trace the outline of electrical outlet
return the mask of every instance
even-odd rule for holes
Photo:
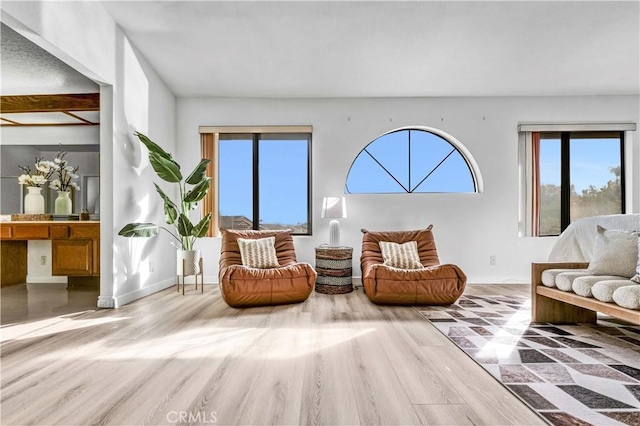
[[[495,266],[496,264],[496,255],[490,255],[489,261],[490,263],[490,265]]]
[[[150,262],[149,260],[149,272],[154,272],[155,270],[155,263],[152,259]]]
[[[40,261],[40,265],[46,265],[47,263],[47,256],[41,256]]]

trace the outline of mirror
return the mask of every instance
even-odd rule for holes
[[[1,198],[0,209],[0,214],[15,214],[24,212],[24,198],[27,189],[18,184],[18,176],[21,172],[17,165],[29,166],[33,171],[36,158],[53,159],[58,151],[63,151],[67,153],[65,157],[71,165],[79,167],[78,172],[79,178],[74,180],[80,185],[80,191],[71,190],[72,206],[72,214],[77,215],[85,208],[92,214],[99,212],[99,145],[89,144],[85,145],[0,145],[1,170],[0,183]],[[42,192],[45,199],[45,213],[54,214],[57,191],[47,186]]]
[[[1,197],[0,208],[0,214],[7,215],[19,212],[23,212],[23,203],[24,197],[21,186],[17,184],[17,176],[2,176],[0,179],[0,193]]]

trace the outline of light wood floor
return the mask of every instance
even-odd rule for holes
[[[417,424],[450,425],[541,425],[545,423],[409,307],[382,307],[371,304],[361,289],[346,295],[314,294],[303,304],[235,310],[222,303],[217,286],[206,286],[204,296],[190,288],[184,297],[171,288],[116,310],[101,310],[36,322],[22,332],[18,325],[3,326],[1,353],[1,425],[35,425],[234,424],[251,425],[272,424],[372,425]],[[528,285],[468,286],[468,294],[528,294]]]

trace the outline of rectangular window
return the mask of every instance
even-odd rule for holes
[[[538,212],[539,236],[559,235],[573,221],[585,217],[600,215],[625,213],[624,186],[624,132],[564,131],[562,132],[539,132],[538,159],[534,158],[537,168],[539,182],[538,195]]]
[[[223,229],[253,229],[253,136],[249,134],[220,134],[219,138],[218,157],[218,174],[219,226]]]
[[[215,189],[210,203],[204,202],[204,206],[217,213],[217,224],[220,229],[257,230],[291,229],[293,234],[304,235],[311,235],[311,139],[310,126],[287,126],[285,127],[264,128],[201,127],[200,131],[203,135],[207,133],[211,135],[208,144],[216,147],[207,150],[203,137],[203,155],[209,152],[217,171],[212,188]],[[215,235],[217,230],[212,230],[211,235]]]

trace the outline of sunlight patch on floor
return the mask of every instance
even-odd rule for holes
[[[507,323],[501,326],[499,330],[489,342],[480,349],[478,356],[480,359],[494,355],[501,359],[508,358],[515,350],[520,337],[529,325],[531,304],[530,300],[522,304],[520,308],[515,314],[511,315]]]
[[[84,319],[75,319],[73,318],[84,313],[80,312],[32,322],[11,324],[3,325],[0,331],[0,342],[4,342],[29,339],[67,332],[89,327],[93,327],[106,324],[131,319],[128,317],[106,318]]]
[[[75,351],[55,352],[45,354],[44,359],[58,359],[62,356],[66,359],[85,359],[109,361],[123,361],[153,359],[188,359],[221,358],[234,350],[239,358],[250,359],[287,360],[345,343],[376,330],[375,328],[362,329],[342,328],[333,328],[324,330],[293,328],[260,328],[252,327],[244,328],[201,327],[193,330],[186,330],[148,340],[142,337],[136,340],[123,340],[123,346],[120,350],[117,345],[120,340],[106,340],[99,345],[91,344],[78,346]],[[257,349],[257,350],[237,350],[243,347]]]

